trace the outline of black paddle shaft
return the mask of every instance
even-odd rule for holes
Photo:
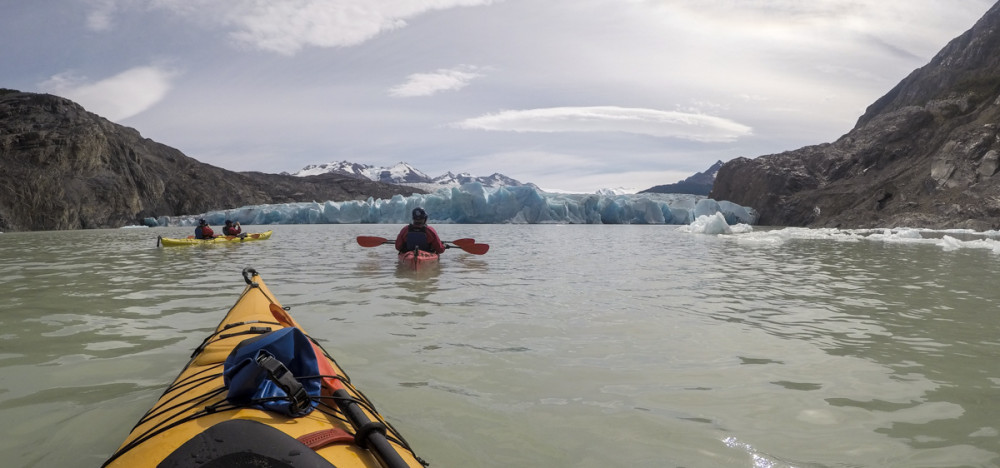
[[[332,394],[338,406],[348,418],[354,427],[356,432],[355,436],[357,445],[372,451],[385,468],[409,468],[409,464],[405,462],[388,440],[385,434],[385,425],[377,421],[372,421],[349,393],[344,389],[338,389]]]

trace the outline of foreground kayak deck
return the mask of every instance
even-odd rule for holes
[[[308,339],[318,361],[319,376],[293,376],[300,381],[322,379],[322,387],[318,397],[308,397],[317,407],[306,415],[295,417],[229,402],[223,376],[224,363],[237,345],[268,334],[292,327],[304,332],[273,296],[256,271],[248,267],[243,273],[247,286],[217,328],[194,352],[190,361],[149,411],[140,420],[120,447],[103,466],[110,467],[197,466],[336,467],[421,467],[425,465],[412,451],[402,437],[388,424],[364,395],[354,387],[341,368],[313,339]]]
[[[248,233],[237,236],[220,236],[210,239],[197,239],[192,236],[185,238],[169,238],[158,236],[157,245],[169,246],[200,245],[222,243],[236,243],[269,239],[273,233],[271,230],[260,233]]]

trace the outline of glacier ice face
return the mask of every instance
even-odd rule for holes
[[[730,225],[741,224],[753,225],[757,219],[756,210],[726,201],[717,201],[696,195],[676,194],[557,194],[544,192],[529,186],[510,186],[489,188],[475,182],[453,188],[443,189],[431,194],[419,194],[406,197],[399,195],[387,200],[370,198],[364,201],[318,202],[258,205],[177,217],[147,218],[143,223],[150,226],[193,225],[201,217],[213,225],[221,225],[227,219],[250,225],[283,224],[325,224],[408,223],[413,208],[422,207],[428,212],[432,223],[514,224],[662,224],[689,225],[701,216],[715,216]]]

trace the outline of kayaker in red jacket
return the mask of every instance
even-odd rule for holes
[[[194,237],[197,239],[211,239],[215,237],[214,231],[212,229],[208,224],[205,219],[200,219],[199,224],[195,229]]]
[[[241,226],[239,222],[234,222],[230,220],[226,220],[223,229],[223,234],[227,236],[235,236],[240,235],[242,231]]]
[[[397,251],[402,252],[411,251],[418,248],[423,251],[432,251],[439,254],[445,252],[445,247],[434,229],[426,224],[428,217],[427,213],[422,208],[418,207],[412,211],[412,222],[400,231],[396,239],[395,244]]]

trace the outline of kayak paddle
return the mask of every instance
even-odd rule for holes
[[[388,239],[380,237],[372,236],[357,236],[357,243],[363,247],[374,247],[385,244],[389,244],[390,242]]]
[[[471,243],[466,243],[464,244],[446,245],[446,249],[447,248],[457,247],[468,253],[476,255],[482,255],[488,252],[489,248],[489,244]]]
[[[474,239],[470,238],[463,238],[452,241],[444,241],[445,244],[450,244],[461,249],[466,252],[477,255],[484,255],[489,249],[489,245],[476,243]],[[382,237],[372,236],[357,236],[357,243],[363,247],[375,247],[381,245],[394,243],[395,242]],[[451,247],[447,245],[445,247]]]

